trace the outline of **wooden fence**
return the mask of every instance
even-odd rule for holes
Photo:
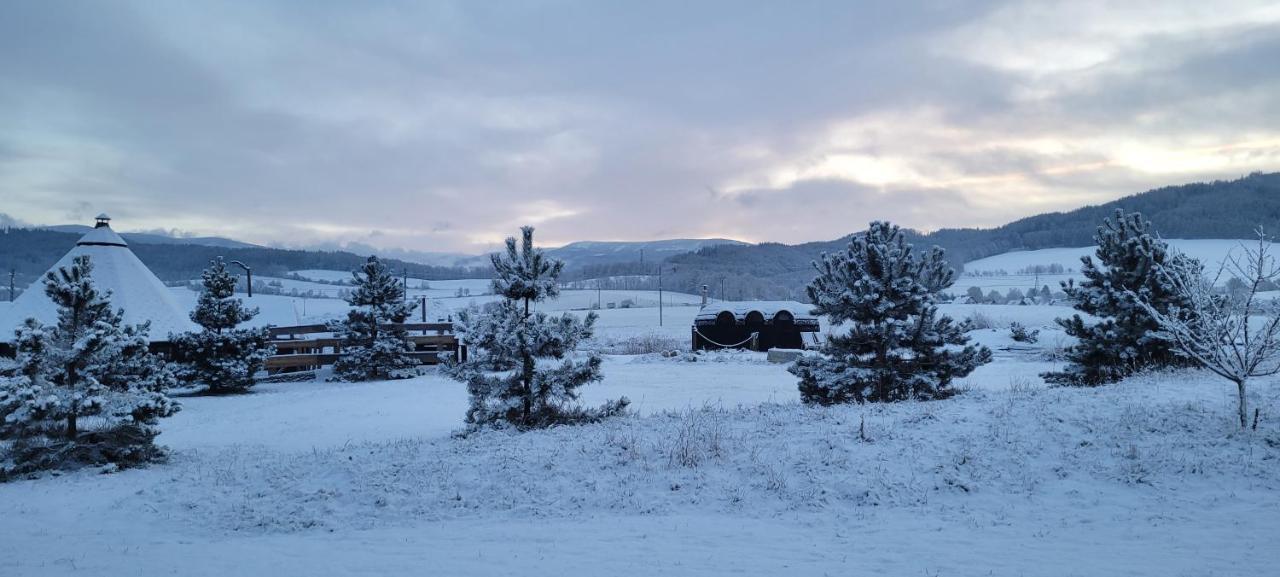
[[[277,354],[267,359],[266,368],[269,374],[314,369],[335,363],[342,355],[343,339],[331,336],[310,338],[317,334],[332,334],[332,329],[326,325],[309,325],[270,327],[269,333]],[[408,339],[414,346],[414,351],[407,354],[422,364],[430,365],[439,363],[442,356],[450,356],[459,361],[466,361],[466,347],[459,342],[450,323],[408,323],[401,325],[382,325],[384,329],[402,328],[410,333]]]

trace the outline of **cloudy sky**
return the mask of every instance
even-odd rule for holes
[[[836,238],[884,217],[915,228],[998,225],[1018,217],[1108,200],[1157,186],[1280,169],[1280,5],[1275,2],[996,2],[942,1],[909,8],[904,2],[542,2],[7,2],[0,6],[0,212],[30,224],[85,222],[100,210],[111,213],[122,230],[170,229],[285,245],[348,241],[421,250],[475,252],[532,222],[545,243],[717,236],[790,242]]]

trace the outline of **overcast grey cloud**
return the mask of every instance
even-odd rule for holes
[[[538,225],[546,242],[712,236],[791,242],[836,238],[881,217],[919,228],[996,225],[1024,215],[1107,200],[1155,186],[1280,169],[1280,7],[1272,3],[940,2],[910,6],[900,2],[220,2],[10,2],[0,8],[0,211],[26,222],[63,223],[108,210],[123,229],[172,229],[287,245],[349,241],[421,250],[478,251],[528,222]]]

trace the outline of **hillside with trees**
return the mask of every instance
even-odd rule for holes
[[[1198,239],[1252,238],[1258,225],[1272,231],[1280,229],[1280,173],[1255,173],[1239,179],[1163,187],[1099,205],[1029,217],[992,229],[942,229],[926,234],[906,230],[908,239],[915,245],[938,245],[946,250],[949,263],[959,270],[966,262],[1014,250],[1091,246],[1099,223],[1119,209],[1144,214],[1163,238]],[[714,295],[718,286],[726,285],[725,298],[738,298],[734,291],[743,292],[746,298],[804,298],[803,287],[813,275],[812,264],[823,253],[841,250],[848,242],[848,236],[831,241],[789,245],[775,244],[714,246],[670,258],[668,289],[691,292],[706,284]]]
[[[309,251],[259,247],[236,248],[186,244],[157,244],[132,242],[129,248],[163,281],[183,281],[200,278],[209,261],[222,257],[228,262],[238,260],[252,267],[255,275],[282,276],[292,270],[357,270],[368,258],[345,251]],[[15,284],[20,289],[33,282],[76,244],[82,234],[40,229],[13,228],[0,233],[0,273],[16,272]],[[382,261],[397,274],[407,273],[410,277],[430,280],[490,277],[492,272],[486,267],[439,267],[391,259]]]

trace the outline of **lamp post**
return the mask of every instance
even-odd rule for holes
[[[252,290],[252,274],[251,267],[237,260],[233,260],[231,263],[240,267],[246,272],[247,278],[247,294],[248,298],[252,298],[253,295]]]

